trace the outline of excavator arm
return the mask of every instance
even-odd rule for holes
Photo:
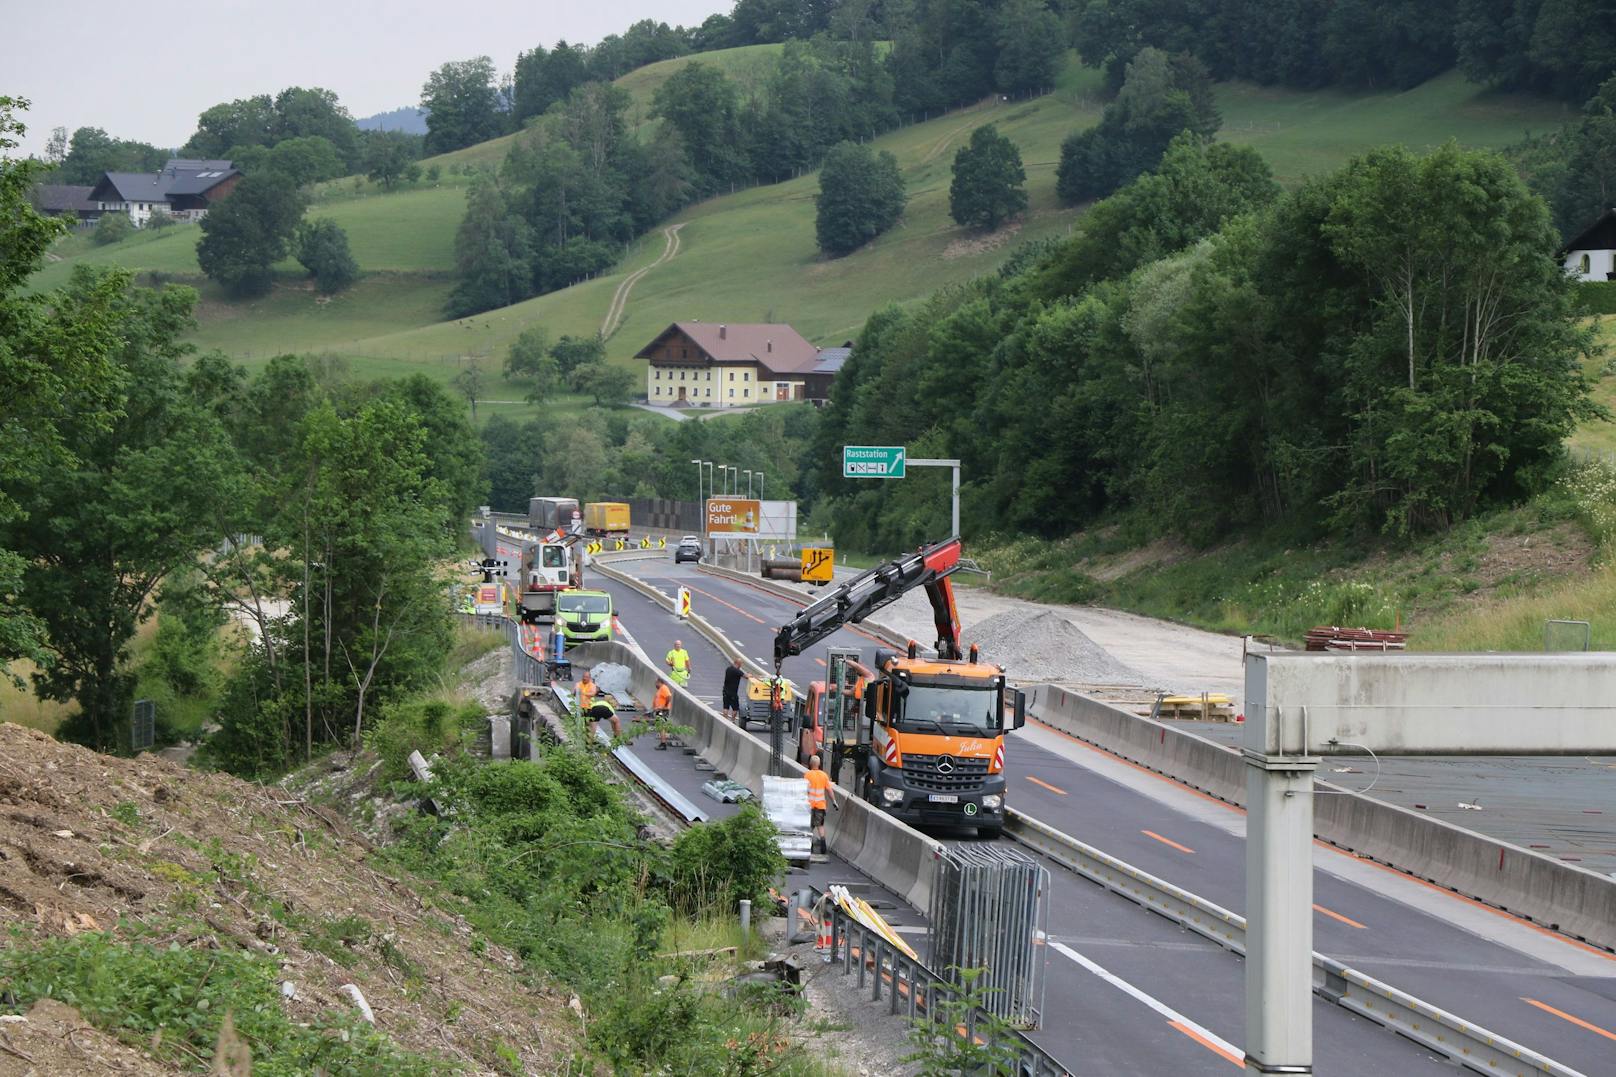
[[[923,547],[913,554],[875,566],[843,584],[828,590],[777,631],[774,644],[776,669],[785,658],[801,654],[845,624],[857,623],[917,587],[924,587],[932,607],[937,636],[936,648],[939,659],[956,661],[962,657],[959,624],[950,575],[960,567],[961,542],[956,538]]]

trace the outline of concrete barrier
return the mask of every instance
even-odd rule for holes
[[[929,908],[940,844],[856,798],[843,796],[827,822],[828,850],[895,892],[919,911]],[[672,685],[671,722],[693,728],[692,743],[706,760],[733,779],[761,794],[761,778],[768,773],[770,755],[767,743],[729,722],[682,686]],[[576,669],[588,668],[602,661],[629,667],[631,690],[638,700],[650,700],[661,675],[642,654],[617,641],[584,644],[571,651]],[[800,777],[804,769],[788,758],[782,761],[787,774]]]
[[[1603,948],[1616,951],[1616,880],[1429,816],[1318,781],[1318,787],[1337,795],[1315,797],[1315,834],[1320,840]],[[1229,803],[1245,806],[1246,766],[1238,751],[1057,686],[1041,685],[1032,689],[1029,707],[1034,716],[1056,729]]]

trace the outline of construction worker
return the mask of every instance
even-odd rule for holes
[[[666,720],[670,715],[672,696],[671,689],[667,681],[663,679],[659,679],[649,716],[654,721]],[[656,750],[666,750],[668,746],[669,736],[665,730],[659,730],[659,738]]]
[[[818,852],[826,852],[826,842],[825,823],[827,806],[834,806],[834,801],[831,793],[832,783],[828,774],[820,768],[820,756],[811,756],[810,767],[805,775],[808,785],[808,800],[810,811],[810,822],[818,840]]]
[[[739,698],[740,686],[745,677],[744,669],[740,658],[736,658],[725,670],[722,691],[722,707],[724,716],[733,721],[739,721],[740,702]]]
[[[577,689],[577,695],[580,715],[587,713],[597,695],[598,689],[589,672],[585,671],[582,676]]]
[[[671,680],[682,687],[688,684],[690,673],[690,656],[683,646],[682,640],[676,639],[672,647],[665,656],[665,664],[669,667]]]
[[[603,695],[597,695],[591,705],[583,712],[585,719],[592,723],[597,723],[601,721],[608,721],[612,728],[613,736],[621,735],[621,723],[611,702]]]

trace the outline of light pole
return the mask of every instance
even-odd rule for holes
[[[747,477],[747,498],[750,499],[752,495],[752,479],[753,471],[750,469],[745,469],[744,473]]]
[[[693,459],[689,462],[696,465],[698,480],[698,504],[703,503],[703,498],[702,494],[703,490],[702,482],[703,478],[702,471],[702,462],[698,459]]]
[[[707,469],[707,497],[712,497],[716,491],[714,483],[714,474],[713,470],[715,466],[713,462],[704,460],[703,464]]]
[[[764,474],[760,468],[756,473],[758,481],[758,498],[762,501],[764,494]]]

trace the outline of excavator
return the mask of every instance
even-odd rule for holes
[[[916,588],[924,588],[932,608],[936,632],[935,657],[922,657],[918,642],[911,640],[903,652],[876,650],[872,668],[861,668],[848,652],[833,649],[827,667],[826,708],[808,710],[824,727],[815,736],[827,751],[833,780],[844,762],[853,763],[853,784],[864,800],[914,825],[974,826],[981,836],[995,836],[1003,829],[1005,801],[1004,734],[1025,724],[1025,695],[1007,688],[1003,667],[983,662],[975,644],[964,652],[950,575],[961,567],[961,542],[955,537],[872,568],[826,592],[778,629],[774,642],[776,681],[785,658],[800,655],[845,625],[857,623]]]

